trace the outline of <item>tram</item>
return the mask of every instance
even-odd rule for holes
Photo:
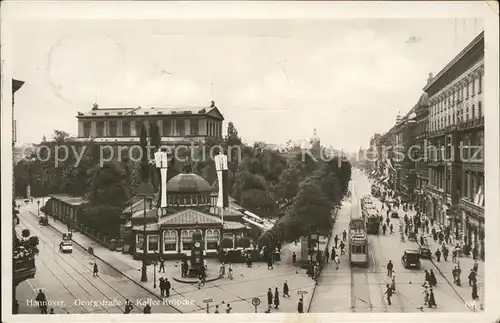
[[[368,264],[368,239],[365,226],[365,221],[360,215],[354,218],[352,217],[349,224],[349,259],[351,266],[361,266],[366,267]]]

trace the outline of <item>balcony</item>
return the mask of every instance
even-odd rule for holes
[[[475,204],[471,201],[466,198],[462,197],[461,199],[460,197],[459,205],[460,209],[464,210],[480,217],[484,218],[484,207]]]
[[[428,193],[432,196],[436,198],[441,198],[445,196],[444,190],[443,190],[431,185],[427,185],[427,189],[426,189]]]
[[[479,117],[461,122],[458,126],[458,131],[467,131],[469,130],[483,128],[484,126],[484,115],[483,117]]]

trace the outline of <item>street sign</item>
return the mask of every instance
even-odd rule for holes
[[[307,291],[303,291],[300,290],[298,291],[297,292],[298,295],[303,295],[309,293]]]
[[[260,299],[256,297],[252,299],[252,303],[255,307],[259,306],[261,301],[260,300]]]
[[[204,299],[203,302],[206,303],[206,312],[209,313],[209,303],[213,302],[213,299]]]

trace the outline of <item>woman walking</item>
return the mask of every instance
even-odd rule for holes
[[[274,299],[274,303],[275,309],[278,309],[279,305],[280,305],[279,294],[278,288],[276,286],[275,290]]]

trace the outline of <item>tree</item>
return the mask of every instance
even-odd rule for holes
[[[281,174],[277,185],[275,191],[275,196],[277,200],[283,204],[289,203],[297,194],[299,188],[299,184],[302,179],[302,173],[300,167],[295,163],[291,163]]]
[[[227,128],[227,134],[225,139],[224,146],[228,156],[228,167],[232,174],[234,178],[240,162],[239,158],[241,157],[239,153],[241,149],[242,142],[234,125],[233,122],[229,122]],[[235,182],[230,182],[229,182],[231,186]]]
[[[148,146],[147,131],[144,123],[141,123],[140,134],[140,145],[142,153],[141,159],[140,164],[141,162],[141,175],[142,181],[148,181],[149,179],[149,152],[147,146]]]

